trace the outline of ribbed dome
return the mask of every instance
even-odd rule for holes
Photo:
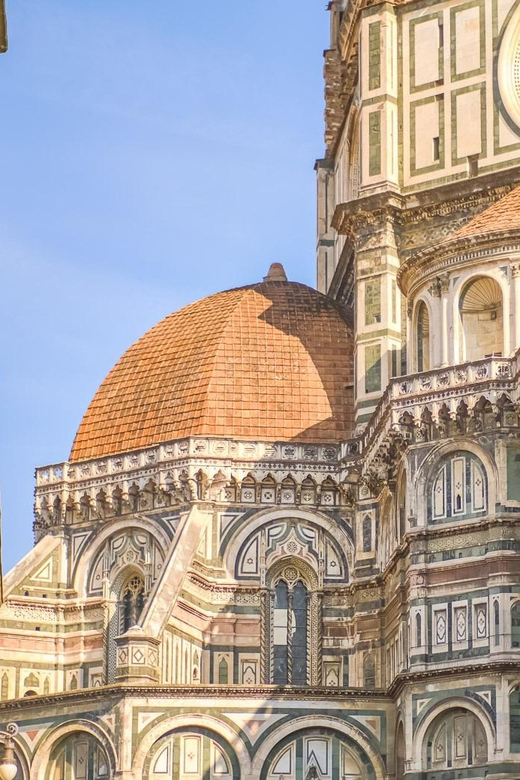
[[[166,317],[127,350],[100,386],[79,427],[70,456],[71,462],[133,450],[192,435],[268,440],[299,440],[305,442],[335,442],[348,437],[353,429],[353,339],[346,312],[335,302],[305,285],[284,281],[278,270],[262,283],[216,294],[194,303]]]

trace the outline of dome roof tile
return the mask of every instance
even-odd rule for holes
[[[198,301],[166,317],[127,350],[100,386],[79,427],[70,456],[71,462],[119,453],[193,435],[272,440],[300,440],[304,442],[335,442],[348,437],[353,429],[353,338],[346,311],[336,303],[305,285],[283,281],[279,273],[259,284],[223,292]]]
[[[455,239],[478,236],[484,233],[493,233],[499,231],[520,229],[520,187],[516,187],[506,195],[478,214],[465,225],[451,236],[450,239]]]

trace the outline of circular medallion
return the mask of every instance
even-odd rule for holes
[[[520,128],[520,5],[508,23],[501,41],[498,60],[497,76],[501,99],[508,116],[516,127]]]

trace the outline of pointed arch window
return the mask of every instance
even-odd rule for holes
[[[133,575],[122,589],[120,601],[120,616],[121,614],[120,626],[121,634],[127,631],[138,622],[144,605],[145,595],[144,580],[138,575]]]
[[[218,670],[218,680],[219,684],[227,685],[229,681],[229,669],[227,660],[224,658],[222,658],[219,663]]]
[[[311,588],[312,582],[308,572],[301,571],[297,565],[286,565],[273,576],[269,578],[269,589],[263,606],[267,653],[265,680],[278,685],[301,685],[318,684],[319,676],[319,661],[311,637],[317,635],[319,620],[319,598],[317,592]]]

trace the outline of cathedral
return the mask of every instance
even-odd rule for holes
[[[167,316],[127,350],[98,389],[76,432],[68,460],[36,469],[34,547],[4,579],[0,619],[0,765],[1,780],[66,780],[518,780],[520,776],[520,270],[520,0],[330,0],[330,47],[325,53],[325,153],[317,162],[317,291],[287,278],[282,264],[273,262],[262,281],[209,296]]]

